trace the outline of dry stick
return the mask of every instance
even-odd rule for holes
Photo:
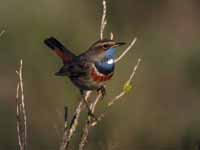
[[[74,115],[71,121],[69,128],[67,128],[64,132],[62,146],[61,144],[60,150],[64,150],[68,148],[69,144],[73,134],[77,127],[79,118],[80,116],[80,114],[84,105],[84,102],[81,100],[75,111]]]
[[[27,120],[25,107],[24,96],[23,79],[22,72],[23,66],[23,62],[24,61],[20,60],[20,67],[18,71],[16,71],[17,74],[19,78],[19,81],[17,85],[16,101],[17,109],[17,129],[18,139],[20,150],[24,150],[26,149],[27,139]],[[19,95],[19,91],[21,91],[21,100],[20,102]]]
[[[112,99],[110,101],[107,106],[107,109],[96,119],[98,120],[93,122],[89,125],[94,126],[96,126],[98,122],[102,120],[105,116],[106,111],[110,108],[108,107],[110,107],[117,101],[121,99],[119,98],[121,98],[128,92],[130,91],[125,91],[127,90],[123,89],[120,94],[119,94]],[[137,61],[136,65],[135,65],[131,74],[128,80],[125,82],[124,87],[129,86],[130,86],[131,82],[133,79],[140,64],[141,60],[140,57]]]
[[[86,144],[89,132],[89,129],[91,120],[91,116],[89,115],[88,114],[88,119],[87,119],[84,127],[82,133],[81,141],[79,145],[79,150],[83,150],[85,145]],[[106,0],[102,0],[103,10],[102,18],[101,19],[100,34],[100,38],[102,41],[104,32],[107,22],[106,17],[107,9]],[[94,113],[96,105],[101,97],[101,93],[100,95],[99,93],[95,100],[90,106],[90,109],[92,113]],[[113,33],[110,34],[110,38],[112,41],[113,37]]]
[[[103,118],[104,114],[102,114],[96,121],[92,122],[90,116],[88,116],[88,118],[83,129],[83,131],[80,144],[79,145],[79,150],[83,150],[87,142],[90,127],[94,126],[93,125],[93,124],[97,124],[98,121]],[[107,23],[106,18],[107,9],[106,2],[105,0],[102,1],[103,7],[103,13],[101,22],[100,33],[100,37],[101,41],[103,39],[103,35],[105,27]],[[121,60],[131,48],[132,48],[136,41],[136,38],[134,38],[130,45],[128,47],[115,61],[115,63]],[[95,101],[91,104],[91,109],[92,113],[94,113],[96,106],[101,96],[101,94],[98,94]],[[139,65],[140,61],[140,59],[138,59],[138,62],[134,68],[133,72],[130,77],[126,84],[129,85]],[[114,101],[110,101],[114,103],[117,99],[121,98],[122,96],[126,94],[126,92],[124,91],[114,98]],[[114,36],[112,32],[110,34],[110,39],[113,40]],[[109,104],[108,106],[110,106]]]
[[[69,129],[64,132],[63,140],[63,144],[62,144],[60,149],[62,150],[67,149],[70,141],[73,134],[76,129],[80,115],[82,106],[84,102],[82,101],[81,101],[77,108],[74,116],[71,122]],[[83,130],[83,134],[81,140],[81,144],[80,142],[79,149],[81,150],[83,149],[87,141],[88,133],[90,125],[90,124],[91,119],[89,115],[85,126]],[[100,37],[101,41],[103,38],[103,34],[105,29],[106,23],[107,25],[106,16],[107,10],[106,1],[104,0],[102,1],[103,7],[103,13],[101,21],[100,32]],[[121,58],[125,56],[125,55],[132,47],[135,43],[136,42],[136,38],[135,38],[128,48],[114,61],[117,62],[121,59]],[[98,95],[96,99],[92,105],[91,103],[92,112],[94,112],[97,104],[99,100],[101,95]],[[110,39],[113,39],[113,35],[111,32]]]
[[[100,39],[102,40],[103,39],[103,35],[105,27],[107,23],[106,18],[107,9],[106,2],[105,0],[102,1],[103,9],[103,13],[101,21],[100,32]]]
[[[125,86],[129,86],[131,82],[134,77],[139,66],[141,61],[140,57],[137,61],[136,65],[135,65],[131,74],[128,80],[126,81]],[[108,103],[108,106],[111,106],[112,105],[125,94],[127,93],[126,90],[123,90],[120,94],[113,99]]]
[[[21,130],[20,125],[20,103],[18,102],[19,100],[19,82],[17,85],[16,100],[16,108],[17,106],[16,111],[17,125],[17,132],[18,138],[18,142],[20,149],[21,150],[23,150],[23,146],[21,137],[22,137],[20,130]]]
[[[110,34],[110,40],[113,40],[114,39],[114,35],[112,31]]]
[[[89,114],[88,117],[86,121],[85,125],[82,132],[81,141],[79,145],[79,150],[83,150],[85,145],[86,145],[87,141],[88,141],[87,138],[88,140],[89,130],[91,121],[91,117]],[[93,114],[94,114],[95,109],[97,104],[100,99],[101,99],[102,95],[99,93],[96,98],[94,102],[90,105],[90,109]]]
[[[73,134],[77,127],[79,118],[83,107],[84,107],[84,101],[82,100],[77,107],[74,115],[71,121],[70,126],[69,128],[64,131],[63,140],[63,141],[60,147],[60,150],[64,150],[68,148],[69,144],[70,141]],[[107,23],[106,18],[106,14],[107,10],[106,1],[104,0],[102,1],[103,9],[103,13],[101,21],[100,32],[100,37],[101,41],[103,39],[103,35],[105,27]],[[90,91],[90,94],[88,96],[92,93]]]
[[[137,38],[134,38],[132,42],[131,43],[127,48],[119,57],[115,59],[115,63],[116,63],[122,59],[129,51],[134,45],[136,42]]]
[[[78,123],[80,116],[81,112],[82,112],[85,105],[85,103],[83,99],[82,99],[76,109],[72,119],[70,123],[69,127],[65,128],[63,136],[63,140],[60,147],[60,150],[65,150],[69,148],[69,144],[74,133],[78,125]],[[91,94],[91,91],[89,91],[86,93],[85,100],[87,100]]]
[[[89,129],[94,126],[97,125],[98,122],[102,120],[105,115],[106,111],[104,111],[104,113],[103,113],[93,122],[91,122],[91,119],[89,115],[88,118],[83,129],[83,131],[80,144],[79,145],[79,150],[83,150],[88,140],[89,133]],[[140,58],[139,58],[136,65],[135,65],[131,74],[129,78],[125,83],[124,86],[130,86],[130,84],[132,80],[135,75],[136,71],[138,68],[140,64],[141,60]],[[118,100],[127,93],[127,91],[123,89],[121,93],[113,98],[109,103],[108,102],[107,109],[106,109],[107,111],[110,106],[111,106]],[[101,97],[101,94],[98,94],[95,100],[91,105],[91,109],[92,113],[94,113],[96,106]]]
[[[24,122],[24,129],[25,127],[24,131],[24,135],[25,141],[24,142],[26,143],[24,143],[26,146],[27,136],[27,120],[25,107],[24,96],[23,80],[22,72],[23,66],[23,62],[21,59],[20,64],[20,75],[19,73],[20,80],[21,94],[22,92],[21,96],[22,104],[22,110]]]

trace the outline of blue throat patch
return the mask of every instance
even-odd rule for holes
[[[113,48],[108,49],[105,53],[105,57],[99,62],[96,62],[95,65],[98,71],[101,73],[106,75],[112,73],[114,71],[115,65],[114,60],[115,50],[117,49]]]

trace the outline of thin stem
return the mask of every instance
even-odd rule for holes
[[[140,57],[137,61],[136,65],[135,65],[131,74],[127,82],[129,84],[132,80],[134,77],[139,66],[141,62],[141,58]]]
[[[110,34],[110,40],[113,40],[114,39],[114,35],[112,31]]]
[[[17,90],[16,95],[16,112],[17,124],[17,128],[18,142],[20,149],[21,150],[23,150],[23,146],[21,137],[22,137],[20,130],[20,110],[19,95],[19,82],[17,85],[17,89],[16,92]]]
[[[103,8],[103,12],[101,21],[100,32],[100,38],[102,41],[103,37],[103,36],[106,24],[107,24],[106,18],[107,8],[106,4],[106,0],[103,0],[102,2]]]
[[[89,132],[89,130],[91,126],[90,124],[92,123],[91,120],[92,119],[90,115],[88,115],[88,117],[85,123],[85,125],[82,132],[81,140],[79,146],[79,150],[84,150],[84,146],[85,147],[88,140]],[[96,98],[94,102],[90,105],[90,109],[93,114],[94,114],[96,106],[100,99],[101,99],[102,95],[99,93]]]
[[[69,148],[69,144],[73,135],[76,130],[78,125],[81,112],[82,112],[85,105],[85,103],[83,99],[82,99],[76,109],[72,119],[68,128],[66,129],[65,130],[63,136],[63,140],[60,147],[60,150],[67,150]],[[91,94],[91,91],[87,91],[89,92],[86,92],[85,99],[86,100],[88,99]]]
[[[17,111],[16,109],[17,125],[18,142],[19,144],[20,150],[24,150],[26,149],[27,141],[27,119],[25,105],[24,99],[24,95],[23,78],[22,74],[23,66],[23,62],[21,58],[20,62],[20,66],[18,71],[16,71],[17,74],[19,78],[18,85],[17,83],[16,99]],[[19,99],[19,92],[21,92],[21,96]],[[20,100],[21,98],[21,102]]]
[[[110,101],[107,106],[107,109],[106,110],[108,110],[108,108],[112,106],[115,102],[121,99],[127,92],[123,90],[119,93],[119,94],[112,99]],[[128,84],[130,84],[133,79],[138,68],[140,64],[141,60],[140,58],[139,58],[135,66],[134,67],[132,72],[129,78],[125,83],[125,85]],[[97,119],[97,121],[93,121],[95,122],[91,123],[91,126],[96,126],[98,122],[102,120],[104,118],[106,111],[104,111]]]
[[[27,119],[25,105],[24,98],[24,94],[23,79],[22,72],[23,66],[23,62],[21,58],[20,65],[20,72],[19,73],[20,81],[21,95],[22,109],[24,124],[24,137],[25,135],[24,139],[25,138],[24,144],[26,147],[27,137]]]
[[[123,53],[117,58],[115,59],[115,63],[119,62],[129,51],[134,45],[136,43],[137,39],[138,38],[134,38],[133,40]]]

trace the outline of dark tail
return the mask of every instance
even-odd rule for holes
[[[75,54],[74,54],[63,45],[57,40],[53,37],[51,37],[46,39],[45,38],[44,42],[47,46],[53,50],[63,61],[63,63],[66,63],[72,60],[73,58],[74,56],[75,58]]]

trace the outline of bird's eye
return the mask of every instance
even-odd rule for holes
[[[104,49],[108,49],[110,46],[111,45],[105,44],[103,46]]]

